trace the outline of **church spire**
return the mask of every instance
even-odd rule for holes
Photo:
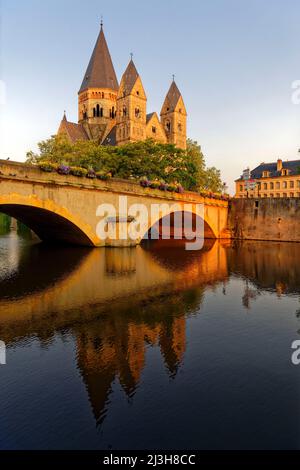
[[[114,68],[112,61],[103,30],[103,21],[101,18],[101,26],[99,35],[92,55],[86,72],[79,92],[80,93],[89,88],[105,88],[117,91],[118,89],[118,83]]]
[[[139,75],[136,68],[132,58],[132,53],[131,55],[131,59],[124,73],[121,81],[122,93],[124,95],[129,95],[131,92],[136,82],[139,77]]]

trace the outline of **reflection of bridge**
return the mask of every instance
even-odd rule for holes
[[[172,249],[173,256],[168,255],[167,242],[157,241],[149,252],[147,248],[104,250],[66,247],[50,247],[40,244],[29,247],[14,246],[12,238],[9,242],[15,257],[14,269],[0,282],[0,324],[1,336],[8,345],[21,338],[36,336],[41,342],[47,344],[56,333],[63,331],[75,339],[77,364],[85,384],[95,419],[100,423],[104,417],[107,408],[106,404],[112,385],[117,377],[126,394],[132,397],[140,380],[146,361],[146,354],[148,346],[158,346],[166,371],[170,377],[174,377],[182,361],[186,346],[186,316],[188,311],[199,309],[207,286],[214,286],[227,280],[226,249],[217,242],[209,240],[202,251],[187,252],[179,241],[173,241],[180,246]],[[174,263],[174,251],[177,257]],[[185,295],[190,289],[191,295]]]
[[[183,205],[190,204],[188,211],[195,215],[200,215],[196,205],[203,204],[205,211],[201,214],[204,220],[206,238],[228,238],[227,223],[228,201],[205,198],[196,193],[187,192],[183,194],[164,192],[142,187],[131,181],[118,180],[102,181],[70,176],[64,176],[53,173],[45,173],[35,167],[15,162],[0,161],[0,211],[16,218],[28,226],[42,239],[48,241],[64,241],[70,243],[91,246],[111,245],[118,246],[126,246],[139,243],[142,237],[135,241],[128,240],[121,240],[118,236],[120,230],[128,229],[128,221],[124,219],[122,211],[117,212],[117,240],[110,240],[102,241],[97,237],[96,230],[97,225],[100,220],[96,215],[97,207],[101,204],[111,204],[118,210],[120,195],[127,196],[128,207],[137,204],[142,204],[147,208],[149,216],[143,227],[145,233],[164,216],[173,212],[188,210]],[[150,217],[152,204],[166,204],[170,204],[170,209],[157,214],[156,220]],[[172,208],[172,203],[177,205]]]
[[[81,321],[85,322],[93,319],[96,313],[107,312],[110,308],[117,309],[119,300],[122,307],[127,303],[133,308],[134,303],[147,302],[162,295],[182,291],[200,285],[215,284],[226,279],[227,275],[225,248],[210,240],[209,247],[201,252],[186,252],[183,247],[177,250],[178,268],[174,270],[174,265],[169,267],[165,259],[161,257],[157,250],[157,258],[140,247],[136,249],[95,250],[60,248],[48,250],[39,244],[30,248],[31,257],[26,250],[16,262],[18,266],[10,275],[8,281],[2,280],[0,287],[0,316],[1,338],[8,342],[17,336],[25,336],[32,331],[44,331],[48,328],[53,331]],[[35,287],[37,278],[39,287]],[[13,293],[14,301],[10,301]]]

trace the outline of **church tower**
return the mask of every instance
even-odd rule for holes
[[[134,142],[144,140],[146,139],[146,110],[147,98],[142,83],[141,79],[131,58],[120,84],[119,91],[117,97],[117,108],[116,143],[118,146],[129,142]]]
[[[166,134],[168,143],[173,144],[182,149],[186,149],[186,128],[187,114],[183,99],[179,90],[174,80],[173,81],[167,94],[161,111],[161,122]]]
[[[103,30],[103,25],[101,22],[101,29],[92,55],[79,92],[78,106],[79,114],[78,122],[83,126],[85,131],[90,139],[102,140],[116,123],[116,103],[118,90],[119,86]]]

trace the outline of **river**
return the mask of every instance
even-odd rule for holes
[[[0,449],[300,449],[300,367],[292,363],[292,342],[300,338],[300,244],[263,242],[206,242],[202,251],[186,251],[179,241],[155,241],[132,249],[94,249],[46,246],[12,231],[0,236],[0,338],[6,345],[6,365],[0,365]]]

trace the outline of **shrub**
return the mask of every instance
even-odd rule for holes
[[[70,174],[74,176],[82,177],[86,176],[88,171],[84,168],[80,167],[70,167]]]

